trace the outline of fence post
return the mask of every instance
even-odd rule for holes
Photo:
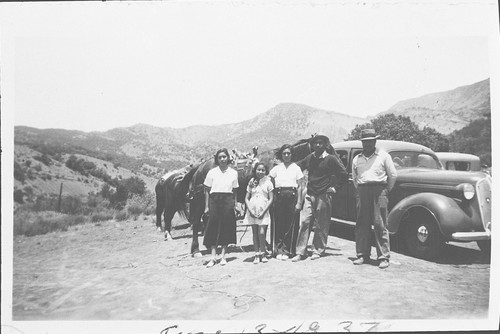
[[[59,196],[58,200],[58,204],[57,211],[60,212],[61,210],[61,202],[62,194],[63,184],[61,181]]]

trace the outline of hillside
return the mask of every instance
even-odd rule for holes
[[[21,190],[29,197],[41,195],[59,194],[62,185],[62,192],[63,196],[83,196],[92,192],[97,193],[101,191],[102,187],[105,182],[100,178],[90,175],[85,176],[67,167],[65,163],[71,154],[64,154],[60,155],[58,160],[43,154],[24,145],[16,145],[14,152],[14,160],[15,164],[14,171],[15,175],[14,182],[14,190]],[[84,155],[79,154],[75,154],[76,157],[92,163],[98,168],[106,172],[111,178],[126,179],[134,176],[142,179],[145,183],[147,189],[153,191],[157,181],[156,177],[147,176],[143,173],[135,173],[125,168],[116,166],[109,162]]]
[[[397,103],[388,110],[378,115],[393,113],[392,114],[406,116],[421,127],[428,126],[433,128],[444,135],[460,129],[466,126],[472,121],[482,118],[487,114],[491,114],[490,97],[490,80],[488,79],[469,85],[460,87],[447,91],[429,94],[423,96],[402,101]]]

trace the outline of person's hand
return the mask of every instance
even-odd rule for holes
[[[204,211],[204,214],[209,214],[209,209],[207,206]]]
[[[296,211],[301,211],[302,209],[303,204],[299,203],[297,203],[295,207],[295,211],[298,212]]]

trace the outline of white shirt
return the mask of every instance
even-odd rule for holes
[[[204,186],[211,187],[210,193],[232,193],[234,188],[239,188],[238,180],[238,176],[237,171],[229,167],[223,173],[218,165],[208,172],[204,182]]]
[[[303,173],[299,166],[292,162],[288,167],[285,167],[284,163],[280,163],[271,169],[269,175],[275,179],[275,187],[298,187],[298,181],[304,177]]]
[[[387,152],[378,149],[369,157],[365,157],[362,152],[353,159],[352,168],[352,174],[355,186],[365,183],[374,182],[387,183],[387,188],[391,190],[396,180],[397,173],[391,157]]]

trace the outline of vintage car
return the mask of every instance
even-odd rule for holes
[[[434,152],[440,161],[444,169],[450,170],[471,171],[481,171],[480,160],[478,156],[470,154],[453,152]]]
[[[483,172],[450,171],[443,169],[435,153],[430,149],[421,145],[400,141],[378,140],[377,147],[389,153],[392,157],[398,173],[395,185],[389,194],[388,215],[388,229],[391,235],[395,237],[396,246],[412,256],[429,260],[437,257],[447,241],[469,242],[475,240],[483,251],[490,252],[491,238],[491,177]],[[350,174],[348,184],[340,189],[334,196],[334,206],[331,219],[338,223],[355,225],[356,217],[356,193],[353,183],[351,169],[353,157],[362,151],[362,141],[344,141],[333,145]]]

